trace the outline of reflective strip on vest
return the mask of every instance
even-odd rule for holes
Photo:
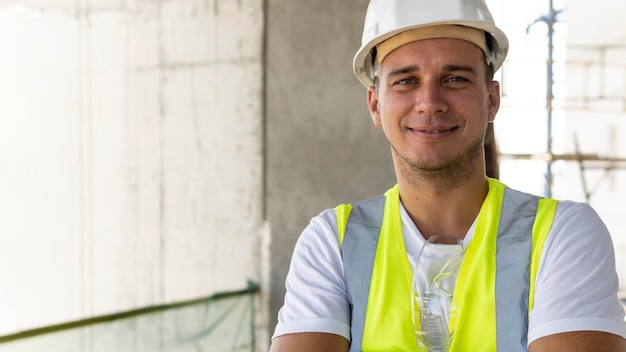
[[[353,207],[348,219],[342,244],[344,268],[349,268],[350,274],[346,273],[346,284],[352,313],[351,324],[351,346],[350,351],[361,351],[363,333],[366,316],[366,309],[373,265],[381,227],[385,196],[376,198],[358,203]],[[343,247],[346,243],[349,247]]]
[[[532,232],[538,205],[538,198],[507,188],[505,190],[497,239],[495,292],[496,298],[497,351],[527,351],[528,315],[529,310],[528,305],[530,282],[530,266],[532,246]]]
[[[449,351],[527,351],[528,312],[532,306],[534,280],[544,242],[551,225],[557,202],[550,199],[544,199],[506,188],[500,182],[490,179],[490,191],[478,219],[475,234],[468,248],[455,290],[455,297],[462,296],[458,305],[458,317],[452,345]],[[386,212],[389,205],[391,191],[397,192],[397,185],[383,196],[363,202],[338,207],[338,229],[342,251],[347,289],[352,311],[350,351],[364,351],[384,348],[388,351],[399,350],[409,350],[418,351],[411,321],[410,301],[410,277],[406,278],[395,259],[392,264],[378,262],[379,238],[382,229],[390,224]],[[387,291],[386,300],[395,292],[401,295],[396,303],[374,302],[368,311],[368,300],[372,291]],[[375,286],[371,286],[374,265],[394,265],[394,270],[385,272]],[[404,243],[400,232],[398,240],[384,243],[402,242],[391,250],[404,250]],[[406,252],[389,254],[390,258],[401,258],[408,263]],[[380,310],[380,304],[388,305]],[[384,320],[377,324],[374,320]]]

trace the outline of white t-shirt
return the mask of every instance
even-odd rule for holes
[[[529,318],[528,344],[541,337],[562,332],[588,330],[609,332],[626,338],[626,326],[623,309],[617,298],[618,281],[615,265],[613,244],[607,229],[595,211],[588,204],[562,200],[558,206],[551,230],[545,244],[537,276],[535,290],[535,302]],[[343,264],[336,233],[336,213],[334,209],[328,209],[312,219],[297,241],[286,281],[286,293],[283,307],[279,310],[278,321],[273,337],[296,332],[321,332],[337,334],[350,340],[350,311],[346,289]],[[407,254],[412,267],[425,240],[401,205],[402,228]],[[475,223],[469,230],[463,244],[468,245],[474,233]]]

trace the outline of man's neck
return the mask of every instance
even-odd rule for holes
[[[399,190],[402,203],[404,207],[417,227],[426,239],[433,235],[448,235],[460,239],[464,238],[479,212],[489,189],[488,182],[484,175],[478,175],[455,187],[438,187],[436,182],[423,182],[416,184],[399,178]]]

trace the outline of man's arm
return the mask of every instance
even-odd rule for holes
[[[534,341],[529,346],[528,352],[561,352],[565,351],[570,352],[626,352],[626,341],[620,336],[605,332],[593,331],[575,331],[545,336]]]
[[[349,349],[349,342],[343,337],[335,334],[311,332],[307,332],[305,333],[295,333],[283,335],[275,338],[272,342],[270,352],[317,352],[321,351],[328,352],[347,352]]]

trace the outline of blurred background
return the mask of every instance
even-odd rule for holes
[[[284,281],[295,241],[312,216],[337,204],[377,196],[395,183],[387,144],[381,132],[370,123],[365,92],[351,72],[352,57],[359,45],[367,0],[0,0],[0,351],[266,351],[284,295]],[[620,279],[626,274],[626,209],[617,202],[626,195],[626,21],[626,3],[619,0],[531,0],[522,2],[487,0],[497,23],[508,34],[512,50],[496,78],[502,82],[503,105],[494,124],[500,179],[508,185],[538,195],[589,202],[605,221],[613,236]]]

